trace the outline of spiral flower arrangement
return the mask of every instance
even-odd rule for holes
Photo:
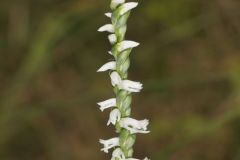
[[[108,153],[110,149],[113,149],[112,156],[111,160],[140,160],[133,157],[133,146],[135,142],[136,138],[136,133],[150,133],[147,129],[149,122],[147,119],[142,120],[138,120],[130,118],[131,112],[132,92],[140,92],[142,88],[142,83],[128,80],[128,70],[130,66],[130,60],[129,56],[133,48],[137,47],[139,43],[129,40],[125,40],[125,35],[127,28],[127,21],[131,10],[137,7],[138,3],[134,2],[125,2],[125,0],[111,0],[110,7],[112,11],[111,13],[105,13],[105,15],[111,19],[111,24],[107,24],[103,26],[98,29],[99,32],[106,32],[110,33],[108,37],[109,40],[112,45],[112,49],[108,53],[114,57],[114,61],[108,62],[98,69],[98,72],[110,71],[110,75],[111,83],[114,89],[115,97],[98,103],[102,112],[106,109],[111,108],[111,110],[107,124],[108,125],[114,125],[119,136],[111,138],[107,140],[100,139],[99,141],[103,146],[102,151]],[[143,159],[148,160],[148,158]]]

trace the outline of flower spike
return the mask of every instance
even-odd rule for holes
[[[105,109],[112,108],[107,123],[108,127],[110,124],[114,125],[119,136],[111,139],[105,140],[100,139],[99,142],[104,145],[101,151],[108,153],[110,149],[114,148],[111,160],[141,160],[139,159],[133,158],[133,146],[135,142],[136,137],[135,133],[150,133],[147,129],[149,122],[147,119],[141,120],[137,120],[130,117],[131,113],[131,109],[132,93],[141,91],[143,87],[142,83],[135,81],[128,80],[128,71],[130,64],[130,60],[129,55],[133,48],[137,47],[140,43],[133,41],[129,40],[125,40],[125,36],[127,28],[127,22],[130,11],[138,6],[138,2],[125,2],[125,0],[112,0],[110,5],[111,11],[104,15],[111,19],[112,24],[107,24],[103,26],[98,29],[99,32],[109,32],[108,39],[113,48],[107,53],[114,57],[114,60],[106,63],[96,71],[99,72],[109,71],[111,83],[114,88],[115,98],[111,98],[107,100],[97,103],[101,111],[104,111]],[[149,160],[147,157],[143,160]]]

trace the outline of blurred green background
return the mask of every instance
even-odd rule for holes
[[[113,127],[106,127],[109,110],[102,114],[95,103],[113,96],[112,87],[107,73],[97,74],[96,70],[103,64],[113,58],[106,53],[110,48],[106,33],[102,34],[95,31],[101,26],[110,21],[102,14],[109,11],[109,0],[0,0],[0,160],[99,160],[110,159],[110,155],[100,152],[99,138],[106,139],[116,135]],[[131,57],[130,79],[140,81],[144,84],[144,90],[139,94],[134,95],[133,108],[133,117],[138,119],[147,118],[151,121],[150,127],[151,133],[147,135],[138,135],[135,147],[135,154],[137,158],[148,156],[153,160],[240,160],[240,9],[240,0],[139,0],[139,7],[132,12],[128,25],[127,39],[141,42],[141,46],[133,50]]]

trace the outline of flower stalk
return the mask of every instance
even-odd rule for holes
[[[98,72],[110,71],[110,75],[111,83],[114,88],[114,91],[116,98],[112,98],[98,103],[101,111],[104,111],[105,109],[112,108],[107,125],[111,124],[115,126],[116,130],[120,137],[111,138],[107,140],[100,140],[99,142],[104,146],[101,150],[108,153],[108,150],[113,148],[112,156],[111,160],[140,160],[133,158],[133,146],[135,142],[136,138],[136,133],[150,133],[147,129],[149,122],[147,119],[142,120],[138,120],[130,118],[131,112],[132,92],[140,92],[142,88],[142,83],[128,80],[128,70],[130,66],[130,60],[129,56],[133,48],[137,47],[139,43],[129,40],[125,40],[125,36],[127,28],[127,21],[131,10],[137,7],[138,3],[134,2],[125,2],[125,0],[111,0],[110,9],[111,8],[112,12],[106,13],[104,14],[111,19],[111,24],[107,24],[103,26],[98,29],[99,32],[108,32],[109,34],[108,38],[110,43],[112,44],[112,49],[108,53],[114,57],[115,61],[108,62],[98,69],[97,73]],[[148,160],[148,158],[143,159]]]

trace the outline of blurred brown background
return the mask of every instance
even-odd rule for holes
[[[99,138],[108,138],[116,135],[113,127],[106,127],[109,110],[102,114],[95,103],[113,96],[112,87],[107,73],[97,74],[96,70],[103,64],[113,58],[106,53],[110,47],[106,34],[97,33],[97,28],[110,21],[102,14],[109,11],[109,0],[0,0],[0,160],[99,160],[110,159],[110,155],[100,152]],[[147,135],[138,135],[135,151],[136,158],[148,156],[153,160],[240,160],[240,9],[240,0],[139,0],[139,7],[133,11],[128,23],[127,39],[141,42],[141,46],[133,50],[131,57],[130,79],[144,82],[144,90],[139,94],[134,94],[133,111],[133,117],[138,119],[149,118],[151,122],[150,127],[151,133]]]

